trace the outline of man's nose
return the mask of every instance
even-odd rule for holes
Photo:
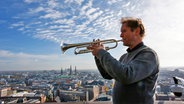
[[[120,37],[123,37],[123,33],[122,34],[121,32]]]

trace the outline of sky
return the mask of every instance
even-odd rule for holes
[[[74,68],[75,67],[80,70],[87,69],[97,69],[94,61],[94,57],[90,53],[78,55],[74,55],[74,49],[69,49],[63,55],[61,49],[61,43],[66,43],[70,44],[75,43],[90,42],[94,39],[120,39],[120,19],[123,17],[134,17],[141,18],[146,29],[146,33],[143,42],[148,46],[154,49],[157,53],[159,57],[161,67],[180,67],[184,66],[184,40],[184,17],[184,0],[158,0],[135,0],[0,0],[0,71],[17,70],[52,70],[65,69],[70,67],[70,65]],[[120,42],[117,48],[108,51],[118,60],[120,56],[126,52],[127,47],[123,46]]]

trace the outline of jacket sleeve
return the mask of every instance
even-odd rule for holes
[[[96,65],[99,71],[103,78],[108,79],[112,79],[112,78],[106,71],[102,66],[98,58],[96,56],[95,59]]]
[[[107,51],[103,50],[99,50],[98,54],[97,52],[98,60],[99,58],[101,65],[102,63],[103,68],[105,71],[107,73],[113,78],[116,80],[125,84],[130,84],[141,80],[149,76],[157,69],[159,65],[158,60],[156,55],[157,54],[152,51],[147,50],[143,50],[136,55],[136,58],[129,63],[123,63],[117,60],[110,55]]]

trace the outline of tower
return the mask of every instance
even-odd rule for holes
[[[72,75],[72,66],[70,64],[69,75]]]
[[[62,67],[61,70],[61,75],[65,74],[64,73]]]
[[[77,70],[75,65],[75,69],[74,74],[77,75]]]

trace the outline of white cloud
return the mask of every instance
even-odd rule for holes
[[[126,13],[131,7],[136,10],[140,6],[135,6],[133,7],[134,2],[135,1],[130,2],[126,3],[125,1],[117,0],[110,1],[106,2],[100,2],[96,0],[90,0],[86,1],[82,0],[71,0],[59,1],[53,0],[49,0],[40,2],[42,1],[37,2],[37,6],[29,9],[28,13],[33,14],[29,16],[31,17],[30,18],[25,24],[30,28],[19,28],[22,32],[34,37],[51,40],[58,42],[58,40],[62,40],[75,42],[75,40],[82,40],[87,38],[87,35],[89,40],[91,40],[94,38],[107,38],[112,37],[113,34],[117,34],[119,31],[119,29],[117,29],[118,23],[119,25],[119,20],[122,15],[126,15],[128,13]],[[31,3],[35,1],[32,0],[26,0],[25,2]],[[46,35],[45,30],[49,30],[48,31]],[[127,5],[126,9],[123,5]],[[39,21],[39,24],[32,24],[34,23],[38,23]],[[142,1],[138,4],[141,5]],[[119,37],[119,34],[118,36],[115,37]]]
[[[66,4],[69,4],[74,3],[80,6],[81,6],[84,1],[85,0],[64,0],[65,5]]]
[[[89,0],[88,3],[81,8],[81,13],[80,11],[81,15],[86,15],[87,8],[88,9],[92,7],[92,0]]]
[[[86,15],[89,15],[95,12],[97,10],[94,8],[90,8],[92,9],[87,10]]]
[[[24,2],[29,3],[38,2],[40,0],[24,0]]]
[[[52,8],[58,7],[58,2],[57,4],[56,0],[49,0],[48,2],[48,6]]]
[[[30,8],[29,13],[34,14],[34,13],[38,13],[44,11],[44,8],[42,7],[36,7],[38,8],[31,9]]]
[[[3,58],[18,58],[16,59],[23,58],[31,58],[44,59],[54,59],[58,56],[52,55],[34,55],[20,52],[18,53],[13,53],[9,51],[5,50],[0,50],[0,57]]]
[[[184,20],[182,17],[184,17],[184,12],[183,14],[184,7],[181,5],[184,5],[184,1],[182,0],[175,1],[173,0],[168,0],[166,3],[164,0],[160,0],[158,4],[155,0],[153,0],[148,4],[150,4],[143,13],[143,19],[147,27],[147,31],[146,42],[147,43],[155,49],[160,57],[161,66],[184,66],[184,58],[183,60],[184,55],[181,53],[184,51],[183,48],[182,49],[184,43],[183,38],[184,38],[183,34]]]
[[[33,37],[41,39],[45,39],[60,43],[60,41],[72,42],[73,43],[88,41],[92,41],[93,38],[97,39],[98,38],[104,39],[109,38],[119,38],[119,30],[120,26],[119,21],[122,16],[133,16],[141,18],[146,27],[146,32],[145,43],[150,46],[154,48],[158,53],[160,57],[161,64],[162,66],[173,65],[184,65],[183,55],[182,53],[184,50],[182,45],[184,44],[183,38],[184,38],[183,32],[184,22],[184,6],[183,8],[184,2],[183,0],[160,0],[159,2],[154,0],[136,0],[130,1],[114,0],[106,2],[95,0],[86,0],[88,1],[80,0],[73,0],[55,1],[50,0],[50,1],[37,2],[37,6],[29,9],[28,13],[32,13],[26,22],[20,21],[11,25],[11,28],[16,28],[20,30]],[[35,3],[35,0],[25,0],[25,2],[30,3]]]
[[[81,5],[82,4],[84,0],[74,0],[78,3],[77,4]]]
[[[1,63],[0,64],[1,70],[37,70],[52,69],[60,67],[57,65],[60,65],[56,62],[54,61],[60,61],[59,58],[59,56],[55,55],[36,55],[24,53],[13,53],[9,51],[4,50],[0,50],[0,54],[1,60],[0,58]]]
[[[0,65],[1,69],[0,70],[49,70],[53,69],[57,70],[61,68],[61,67],[66,68],[72,63],[72,65],[76,66],[81,69],[89,69],[89,68],[93,69],[94,67],[94,62],[91,60],[90,60],[89,55],[84,58],[80,56],[74,56],[72,61],[71,58],[73,55],[68,56],[68,55],[49,54],[45,55],[40,55],[24,53],[20,52],[21,53],[15,53],[5,50],[0,50]],[[80,61],[76,62],[76,60],[86,60],[84,61]],[[88,64],[91,63],[91,65]]]
[[[40,16],[41,20],[42,18],[47,19],[47,18],[50,19],[55,19],[63,17],[62,13],[61,13],[58,11],[53,11],[49,13],[48,13],[45,15],[44,16]]]
[[[19,21],[19,22],[11,24],[10,28],[13,28],[20,27],[24,26],[24,22],[23,21]]]
[[[55,21],[52,22],[58,24],[63,24],[61,25],[65,24],[69,24],[67,25],[74,24],[74,21],[71,19],[59,19]]]
[[[107,4],[111,4],[110,5],[117,2],[119,0],[111,0],[107,2],[109,3]]]

